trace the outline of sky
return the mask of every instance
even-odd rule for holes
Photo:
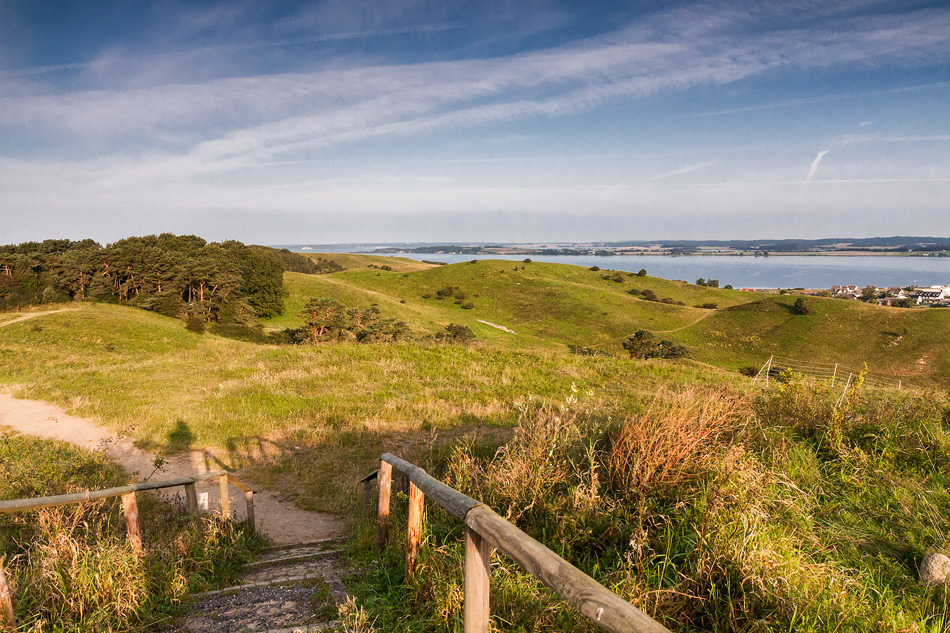
[[[104,244],[129,236],[168,232],[264,244],[320,244],[374,242],[489,242],[534,243],[672,239],[740,239],[950,235],[950,8],[943,2],[844,0],[757,2],[354,0],[292,1],[0,0],[0,244],[55,238],[92,238]]]

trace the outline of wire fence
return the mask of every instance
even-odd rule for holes
[[[833,387],[838,385],[845,389],[858,377],[863,370],[859,370],[835,363],[825,363],[814,361],[805,361],[777,356],[771,356],[762,367],[753,379],[753,384],[759,381],[768,382],[786,372],[790,372],[811,377],[817,380],[827,382]],[[865,373],[863,386],[874,389],[892,389],[899,390],[915,387],[901,379]]]

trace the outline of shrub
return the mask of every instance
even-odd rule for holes
[[[643,269],[640,269],[636,274],[637,276],[641,276],[642,277],[647,275],[647,271],[644,267]]]
[[[657,341],[654,333],[644,330],[638,330],[633,336],[624,341],[623,346],[629,353],[631,358],[643,359],[654,358],[672,359],[687,357],[691,354],[687,347],[665,340]]]
[[[472,341],[476,338],[474,332],[466,326],[458,324],[452,323],[445,327],[445,330],[436,335],[436,339],[456,343],[467,343]]]
[[[811,313],[811,309],[806,302],[804,298],[800,297],[795,300],[792,309],[795,314],[802,315],[807,315]]]
[[[600,267],[596,265],[592,266],[591,266],[589,270],[594,271],[600,271]]]
[[[186,329],[192,332],[203,333],[205,329],[205,318],[204,314],[196,310],[190,310],[185,313],[184,320]]]
[[[713,302],[706,302],[708,303],[698,304],[694,307],[705,309],[709,309],[714,310],[718,308],[718,304]]]
[[[442,288],[436,292],[436,298],[440,299],[444,299],[449,297],[453,295],[458,291],[459,291],[459,287],[455,286],[447,286]]]

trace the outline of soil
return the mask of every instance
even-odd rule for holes
[[[0,393],[0,427],[8,427],[19,433],[65,441],[87,449],[102,449],[137,480],[157,481],[191,476],[220,469],[211,451],[189,451],[162,458],[165,462],[156,473],[156,456],[134,446],[131,440],[120,436],[88,419],[70,415],[57,406],[38,401],[17,399],[8,394]],[[277,544],[292,544],[342,536],[344,524],[339,517],[329,514],[306,511],[280,499],[274,493],[259,489],[244,471],[234,471],[237,477],[255,489],[254,505],[257,528]],[[213,510],[219,505],[218,481],[198,482],[197,487],[200,501],[203,493],[207,493],[209,508]],[[231,509],[240,521],[246,516],[243,494],[231,486]]]

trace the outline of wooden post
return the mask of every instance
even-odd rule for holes
[[[379,492],[377,512],[376,539],[376,548],[380,551],[385,547],[387,536],[392,480],[392,465],[385,461],[381,461],[378,473],[378,480]]]
[[[123,512],[127,526],[128,538],[133,550],[136,555],[141,555],[142,551],[142,542],[137,507],[136,494],[134,491],[122,495]]]
[[[246,501],[247,521],[248,524],[252,533],[256,533],[256,528],[254,510],[253,491],[246,491],[245,494]]]
[[[187,501],[189,515],[193,519],[197,518],[199,509],[195,483],[191,483],[189,484],[185,484],[185,493]]]
[[[2,606],[2,620],[0,620],[4,630],[15,631],[16,627],[11,593],[8,584],[6,580],[4,566],[0,561],[0,606]]]
[[[423,522],[424,494],[414,483],[410,482],[409,487],[409,500],[405,575],[407,579],[412,575],[416,564],[416,560],[419,552]]]
[[[220,508],[222,517],[229,518],[231,514],[230,509],[230,502],[228,482],[228,478],[226,474],[219,477],[220,499]]]
[[[491,548],[489,542],[472,529],[466,526],[464,581],[464,633],[488,633],[490,616],[489,600],[490,592],[490,556]]]

